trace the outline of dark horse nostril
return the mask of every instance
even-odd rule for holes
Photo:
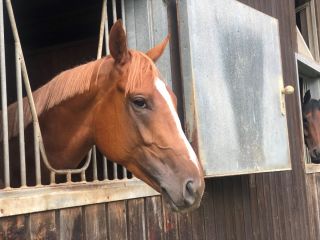
[[[196,194],[195,185],[193,181],[191,180],[190,180],[186,183],[185,187],[184,196],[185,202],[189,205],[193,205],[193,204],[195,201]]]

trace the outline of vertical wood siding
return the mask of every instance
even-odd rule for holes
[[[269,173],[210,179],[206,179],[206,191],[200,208],[194,212],[185,214],[180,214],[169,212],[160,197],[153,197],[74,208],[5,218],[0,219],[0,240],[5,239],[105,239],[115,240],[134,239],[163,240],[174,239],[189,240],[216,240],[232,239],[255,240],[304,239],[312,240],[320,239],[320,232],[318,199],[320,179],[318,174],[305,175],[304,171],[303,152],[303,141],[300,136],[299,101],[296,92],[294,97],[288,96],[287,108],[289,135],[293,170],[288,172]],[[279,19],[283,71],[285,84],[290,84],[296,88],[296,75],[294,53],[296,48],[294,0],[240,0],[244,3]],[[172,33],[172,54],[174,61],[174,73],[178,80],[174,83],[175,87],[180,84],[179,79],[180,74],[176,70],[179,65],[176,31],[175,0],[168,1],[169,27]]]

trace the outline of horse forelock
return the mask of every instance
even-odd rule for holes
[[[147,76],[151,77],[153,81],[154,80],[159,77],[159,72],[156,66],[152,60],[146,55],[143,53],[138,51],[130,50],[131,58],[128,68],[128,76],[126,85],[125,90],[125,94],[127,95],[132,92],[134,92],[137,88],[141,88],[143,85],[144,81],[150,81],[150,79],[147,79],[146,76],[148,74],[152,74]]]
[[[46,111],[75,96],[83,93],[89,91],[92,85],[96,85],[99,71],[104,59],[100,59],[81,65],[69,70],[63,71],[46,84],[33,92],[33,97],[38,116],[39,116]],[[9,139],[17,135],[18,133],[18,105],[16,101],[8,107],[8,133]],[[32,117],[28,101],[29,100],[25,97],[23,101],[24,127],[28,126],[32,121]],[[4,138],[3,137],[2,127],[0,133],[0,139]],[[2,123],[2,119],[0,119],[0,123]]]

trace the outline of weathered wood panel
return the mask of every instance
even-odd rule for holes
[[[16,216],[12,217],[9,217],[1,219],[0,220],[0,240],[22,240],[27,239],[27,234],[28,228],[26,224],[27,218],[27,216]]]
[[[55,211],[46,211],[48,212],[32,213],[29,217],[30,239],[34,239],[38,240],[43,239],[53,240],[58,239],[58,235],[56,223],[56,216]]]
[[[76,208],[61,209],[59,215],[59,239],[69,240],[80,239],[78,240],[84,239],[83,219],[82,216],[82,208],[78,207],[74,207]]]
[[[146,231],[145,226],[146,228],[145,220],[145,216],[144,199],[142,198],[138,199],[128,200],[128,239],[131,240],[138,239],[145,240],[146,238]]]
[[[97,204],[95,205],[85,206],[84,209],[84,215],[85,221],[84,219],[85,227],[85,239],[97,239],[95,240],[102,239],[100,240],[105,239],[107,238],[107,234],[106,213],[106,209],[105,204]]]
[[[146,231],[147,239],[150,240],[163,240],[163,227],[162,206],[162,202],[161,197],[157,196],[156,197],[152,197],[148,198],[145,199],[145,203],[146,223]]]
[[[108,220],[108,238],[111,240],[123,240],[127,239],[127,228],[126,207],[126,202],[124,201],[120,201],[118,202],[110,203],[106,206],[108,206],[108,212],[107,216]]]

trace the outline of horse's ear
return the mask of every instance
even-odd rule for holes
[[[304,97],[303,104],[304,104],[308,103],[311,99],[311,94],[309,89],[305,94]]]
[[[149,50],[146,54],[149,58],[151,58],[154,62],[158,60],[157,59],[161,56],[165,49],[167,45],[170,38],[170,37],[169,33],[166,38],[160,43],[153,48]]]
[[[119,20],[112,26],[110,33],[109,42],[109,47],[111,56],[112,56],[117,64],[125,64],[129,59],[129,55],[127,45],[127,40],[125,31],[123,27],[122,22],[123,21]]]

